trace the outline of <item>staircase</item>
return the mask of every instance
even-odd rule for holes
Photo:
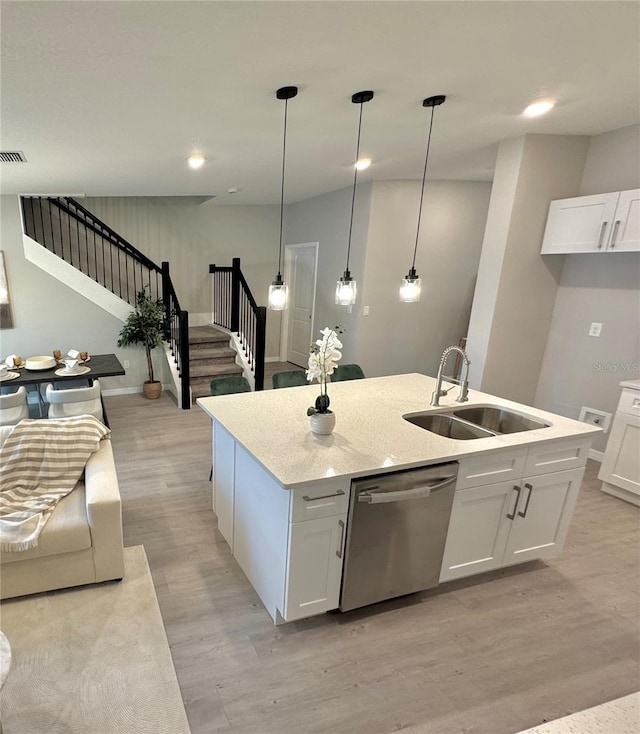
[[[189,327],[190,382],[193,399],[210,395],[210,383],[213,378],[242,374],[243,370],[236,362],[236,351],[229,346],[230,339],[228,335],[210,326]]]

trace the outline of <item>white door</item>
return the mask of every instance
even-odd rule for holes
[[[609,248],[610,251],[640,251],[640,189],[634,190],[620,192]]]
[[[541,252],[545,254],[604,252],[610,239],[619,192],[551,201]]]
[[[544,558],[555,555],[562,550],[579,490],[583,474],[583,468],[573,470],[525,478],[520,483],[522,493],[505,552],[504,565]]]
[[[440,578],[441,582],[476,574],[499,568],[502,564],[504,552],[512,522],[511,518],[515,513],[518,495],[514,488],[513,480],[494,484],[466,489],[456,491],[448,530]]]
[[[289,307],[286,314],[288,320],[285,333],[286,345],[283,352],[287,361],[306,368],[308,366],[309,348],[312,341],[313,315],[313,308],[315,296],[317,257],[318,243],[298,245],[287,245],[286,250],[286,275],[289,285]]]
[[[345,518],[333,516],[295,523],[291,523],[288,554],[288,569],[285,595],[284,618],[287,622],[327,611],[338,607],[342,570],[345,529]]]

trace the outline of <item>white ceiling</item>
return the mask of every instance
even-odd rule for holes
[[[220,203],[269,204],[279,202],[283,106],[274,96],[279,86],[298,85],[301,92],[289,104],[286,201],[296,201],[351,185],[359,107],[349,102],[352,92],[374,89],[376,97],[364,107],[361,153],[374,161],[359,180],[421,177],[429,112],[421,104],[423,97],[446,93],[448,101],[436,111],[428,178],[491,180],[498,141],[528,133],[592,135],[634,124],[640,120],[640,5],[636,2],[478,2],[474,1],[420,2],[244,2],[1,2],[1,148],[25,151],[28,164],[1,164],[3,193],[63,193],[111,196],[216,195]],[[558,106],[544,118],[526,119],[519,114],[528,103],[540,98],[556,98]],[[205,168],[195,172],[186,167],[185,158],[195,150],[208,158]],[[225,193],[231,186],[242,190],[235,195]]]

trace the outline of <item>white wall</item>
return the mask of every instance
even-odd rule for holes
[[[201,199],[188,197],[108,197],[83,199],[85,206],[138,249],[159,265],[164,260],[169,261],[171,274],[181,307],[189,311],[191,324],[206,323],[211,314],[211,294],[209,264],[229,266],[233,257],[240,257],[242,270],[256,300],[259,305],[266,305],[268,288],[276,273],[279,241],[279,206],[221,206],[212,201],[200,203]],[[276,312],[267,312],[266,357],[277,356],[279,350],[280,314]]]
[[[443,349],[466,335],[491,190],[491,183],[430,181],[426,184],[415,270],[422,278],[422,297],[418,303],[401,303],[398,296],[400,284],[411,266],[415,241],[421,186],[419,181],[386,181],[373,184],[364,284],[358,304],[360,322],[357,358],[368,376],[417,372],[435,376]],[[361,316],[364,304],[370,307],[369,317]]]
[[[619,381],[640,378],[637,366],[640,361],[640,253],[613,253],[555,256],[565,258],[535,400],[536,406],[574,418],[578,417],[581,405],[615,413],[620,390]],[[585,195],[640,187],[640,125],[596,136],[591,139],[580,188],[571,195]],[[603,323],[601,338],[589,337],[587,333],[591,322]],[[604,450],[608,436],[599,436],[594,442],[594,449]]]
[[[1,239],[10,287],[14,328],[0,330],[0,357],[4,358],[9,354],[17,354],[25,358],[32,356],[50,354],[54,348],[85,350],[92,354],[115,353],[121,361],[129,360],[131,365],[124,377],[101,378],[102,389],[140,388],[144,380],[148,379],[143,348],[134,347],[120,350],[117,346],[118,335],[123,323],[25,259],[23,249],[18,196],[0,196]],[[159,380],[168,381],[162,365],[167,363],[159,351],[153,363],[159,366]]]

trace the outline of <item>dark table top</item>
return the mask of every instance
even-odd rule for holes
[[[11,368],[10,371],[19,372],[20,376],[11,380],[1,380],[0,385],[15,386],[84,379],[89,380],[102,377],[124,375],[125,371],[115,354],[105,354],[101,355],[91,355],[85,366],[89,367],[90,371],[80,375],[61,376],[54,373],[64,365],[46,370],[28,370],[24,367],[20,368]]]

